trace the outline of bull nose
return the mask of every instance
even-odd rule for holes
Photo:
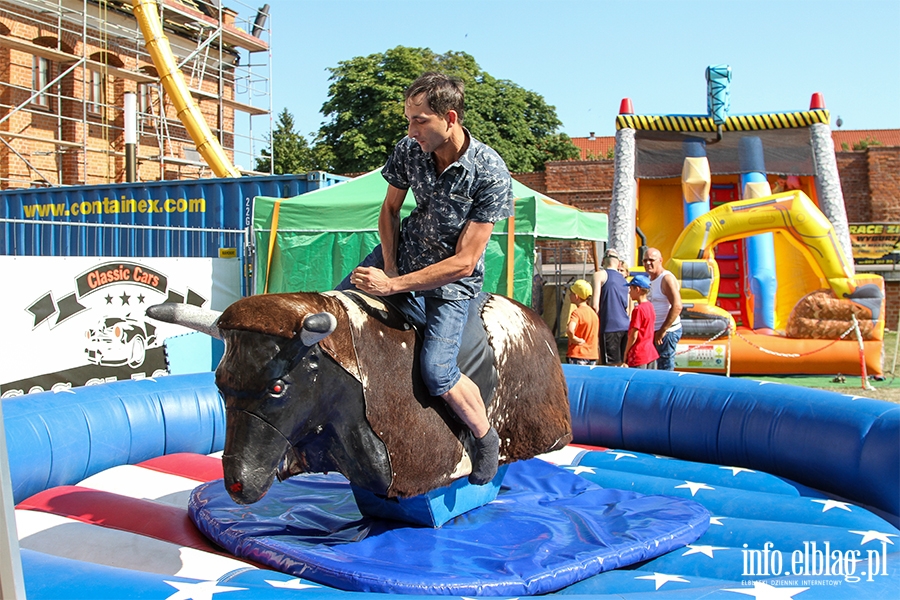
[[[284,456],[290,449],[290,444],[280,431],[258,416],[242,410],[229,409],[226,414],[226,438],[222,462],[226,489],[235,502],[241,504],[251,504],[263,497],[275,479],[278,466]]]
[[[232,499],[238,504],[251,504],[256,502],[264,496],[274,481],[275,475],[275,469],[266,470],[262,469],[247,470],[243,468],[242,462],[235,455],[223,455],[222,459],[225,476],[225,487]]]

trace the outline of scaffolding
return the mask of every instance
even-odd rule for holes
[[[138,114],[137,180],[194,179],[212,176],[160,83],[160,79],[133,13],[131,0],[0,0],[0,189],[66,185],[90,185],[125,181],[124,93],[136,93]],[[205,120],[233,163],[245,174],[255,174],[272,133],[271,59],[268,5],[256,9],[238,0],[229,0],[227,8],[218,0],[155,0],[171,49]]]

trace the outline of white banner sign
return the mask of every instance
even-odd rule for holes
[[[724,343],[714,343],[694,345],[682,344],[678,344],[675,357],[675,367],[678,369],[690,369],[694,368],[722,370],[726,370],[726,354],[727,350]]]
[[[0,364],[0,394],[5,397],[49,390],[60,391],[73,387],[124,379],[157,376],[167,373],[164,340],[188,333],[183,327],[153,321],[145,316],[146,307],[164,302],[178,302],[221,311],[240,297],[240,262],[236,260],[203,258],[16,257],[2,256],[0,266],[9,285],[0,299],[5,314],[3,325],[5,344],[4,359]]]

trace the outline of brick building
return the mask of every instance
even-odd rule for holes
[[[845,131],[837,130],[832,133],[847,216],[849,223],[900,223],[900,130],[867,130]],[[518,181],[557,200],[588,211],[608,213],[612,195],[613,171],[613,158],[594,160],[548,162],[543,172],[513,174]],[[577,265],[588,261],[590,271],[593,267],[590,249],[584,244],[568,244],[543,242],[544,248],[551,249],[543,259],[545,263],[553,262],[555,256],[562,256],[562,262]],[[892,330],[900,319],[900,271],[871,268],[885,278],[887,302],[886,322]],[[585,156],[595,156],[614,146],[614,137],[571,138]]]
[[[149,54],[130,0],[0,0],[0,189],[47,185],[99,184],[125,181],[124,94],[135,93],[137,108],[137,180],[192,179],[210,175],[210,171],[197,152],[196,145],[178,117],[178,104],[162,89],[160,72]],[[255,23],[240,23],[235,10],[224,8],[218,0],[162,0],[159,13],[170,48],[203,117],[231,161],[254,165],[253,157],[235,157],[237,114],[268,115],[268,110],[240,101],[235,90],[256,84],[269,73],[259,65],[268,54],[266,18],[248,7]]]

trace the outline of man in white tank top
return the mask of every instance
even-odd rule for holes
[[[674,357],[678,342],[681,338],[682,328],[680,317],[682,306],[680,295],[680,287],[676,277],[664,268],[660,251],[655,248],[648,248],[643,259],[643,265],[650,279],[651,287],[650,299],[656,314],[654,342],[659,355],[657,362],[657,370],[674,370]]]

